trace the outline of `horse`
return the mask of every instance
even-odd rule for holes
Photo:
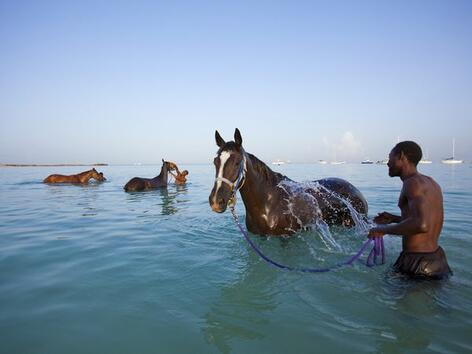
[[[125,192],[131,192],[149,190],[155,189],[163,187],[167,187],[168,179],[168,171],[173,170],[177,167],[173,162],[164,161],[162,158],[162,165],[161,170],[159,175],[153,178],[147,178],[135,177],[128,181],[124,187]]]
[[[66,183],[83,184],[87,184],[91,178],[95,179],[97,181],[101,182],[106,180],[102,172],[99,173],[94,167],[92,170],[85,171],[77,174],[71,175],[66,175],[54,174],[50,175],[43,180],[43,183]]]
[[[347,181],[339,178],[326,178],[307,183],[296,182],[281,174],[273,171],[263,162],[253,155],[243,150],[241,132],[236,128],[234,135],[234,141],[225,142],[219,133],[215,130],[215,140],[219,149],[214,161],[216,171],[214,185],[209,197],[209,204],[214,212],[223,213],[235,200],[237,191],[239,190],[246,210],[246,226],[249,231],[255,234],[280,236],[285,235],[291,235],[302,229],[308,229],[315,224],[353,226],[358,217],[366,219],[368,210],[367,202],[359,190]]]

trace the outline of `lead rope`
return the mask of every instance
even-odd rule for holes
[[[233,201],[229,205],[233,218],[241,233],[256,253],[263,259],[270,264],[281,269],[307,273],[321,273],[326,272],[348,265],[352,265],[354,261],[358,260],[362,254],[371,243],[374,242],[374,246],[369,254],[365,266],[372,267],[379,264],[384,264],[385,257],[383,237],[377,237],[373,239],[367,239],[356,254],[347,260],[330,267],[322,268],[316,268],[294,267],[284,265],[274,261],[262,253],[262,252],[254,243],[250,238],[247,232],[240,223],[235,210],[235,195],[233,195]],[[377,262],[377,257],[381,257],[381,263]]]

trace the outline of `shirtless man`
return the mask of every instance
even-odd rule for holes
[[[385,212],[380,213],[374,218],[374,222],[378,225],[370,229],[368,237],[382,237],[386,234],[402,236],[402,252],[393,267],[396,272],[408,275],[412,277],[439,279],[452,274],[443,249],[438,244],[438,239],[442,228],[444,216],[442,191],[439,185],[430,177],[420,174],[416,167],[422,156],[421,148],[415,142],[405,141],[397,144],[390,153],[388,165],[390,177],[399,177],[403,181],[403,185],[398,204],[401,211],[401,217]]]
[[[169,169],[169,173],[175,178],[175,183],[179,185],[182,185],[186,183],[186,176],[188,175],[188,171],[186,170],[180,172],[177,165],[175,163],[171,162],[169,162],[171,166],[172,170],[170,170]],[[171,171],[174,170],[176,171],[176,174],[175,174]]]
[[[186,170],[185,170],[181,172],[178,169],[176,170],[177,174],[172,173],[174,172],[169,172],[175,179],[175,183],[179,185],[182,185],[186,183],[186,176],[188,175],[188,171]]]

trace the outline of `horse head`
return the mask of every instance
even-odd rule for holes
[[[163,159],[163,163],[167,164],[166,165],[167,170],[170,171],[178,171],[178,169],[177,165],[173,162],[169,161],[164,161]]]
[[[103,182],[101,181],[106,181],[106,179],[103,174],[102,172],[99,172],[94,168],[93,167],[91,177],[98,181]]]
[[[233,200],[237,191],[241,188],[244,183],[246,167],[246,154],[242,146],[242,138],[239,130],[236,127],[234,135],[234,141],[225,142],[218,132],[219,131],[215,131],[215,137],[216,143],[219,148],[217,155],[214,160],[215,170],[215,182],[209,198],[209,203],[213,211],[220,213],[225,211],[229,202]]]

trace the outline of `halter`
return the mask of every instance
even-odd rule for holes
[[[246,179],[247,163],[246,155],[244,151],[242,153],[242,160],[240,164],[238,175],[236,181],[232,182],[226,178],[222,177],[216,177],[215,182],[222,181],[230,186],[230,191],[231,195],[228,201],[228,206],[234,206],[236,203],[236,193],[241,189],[244,184]]]

